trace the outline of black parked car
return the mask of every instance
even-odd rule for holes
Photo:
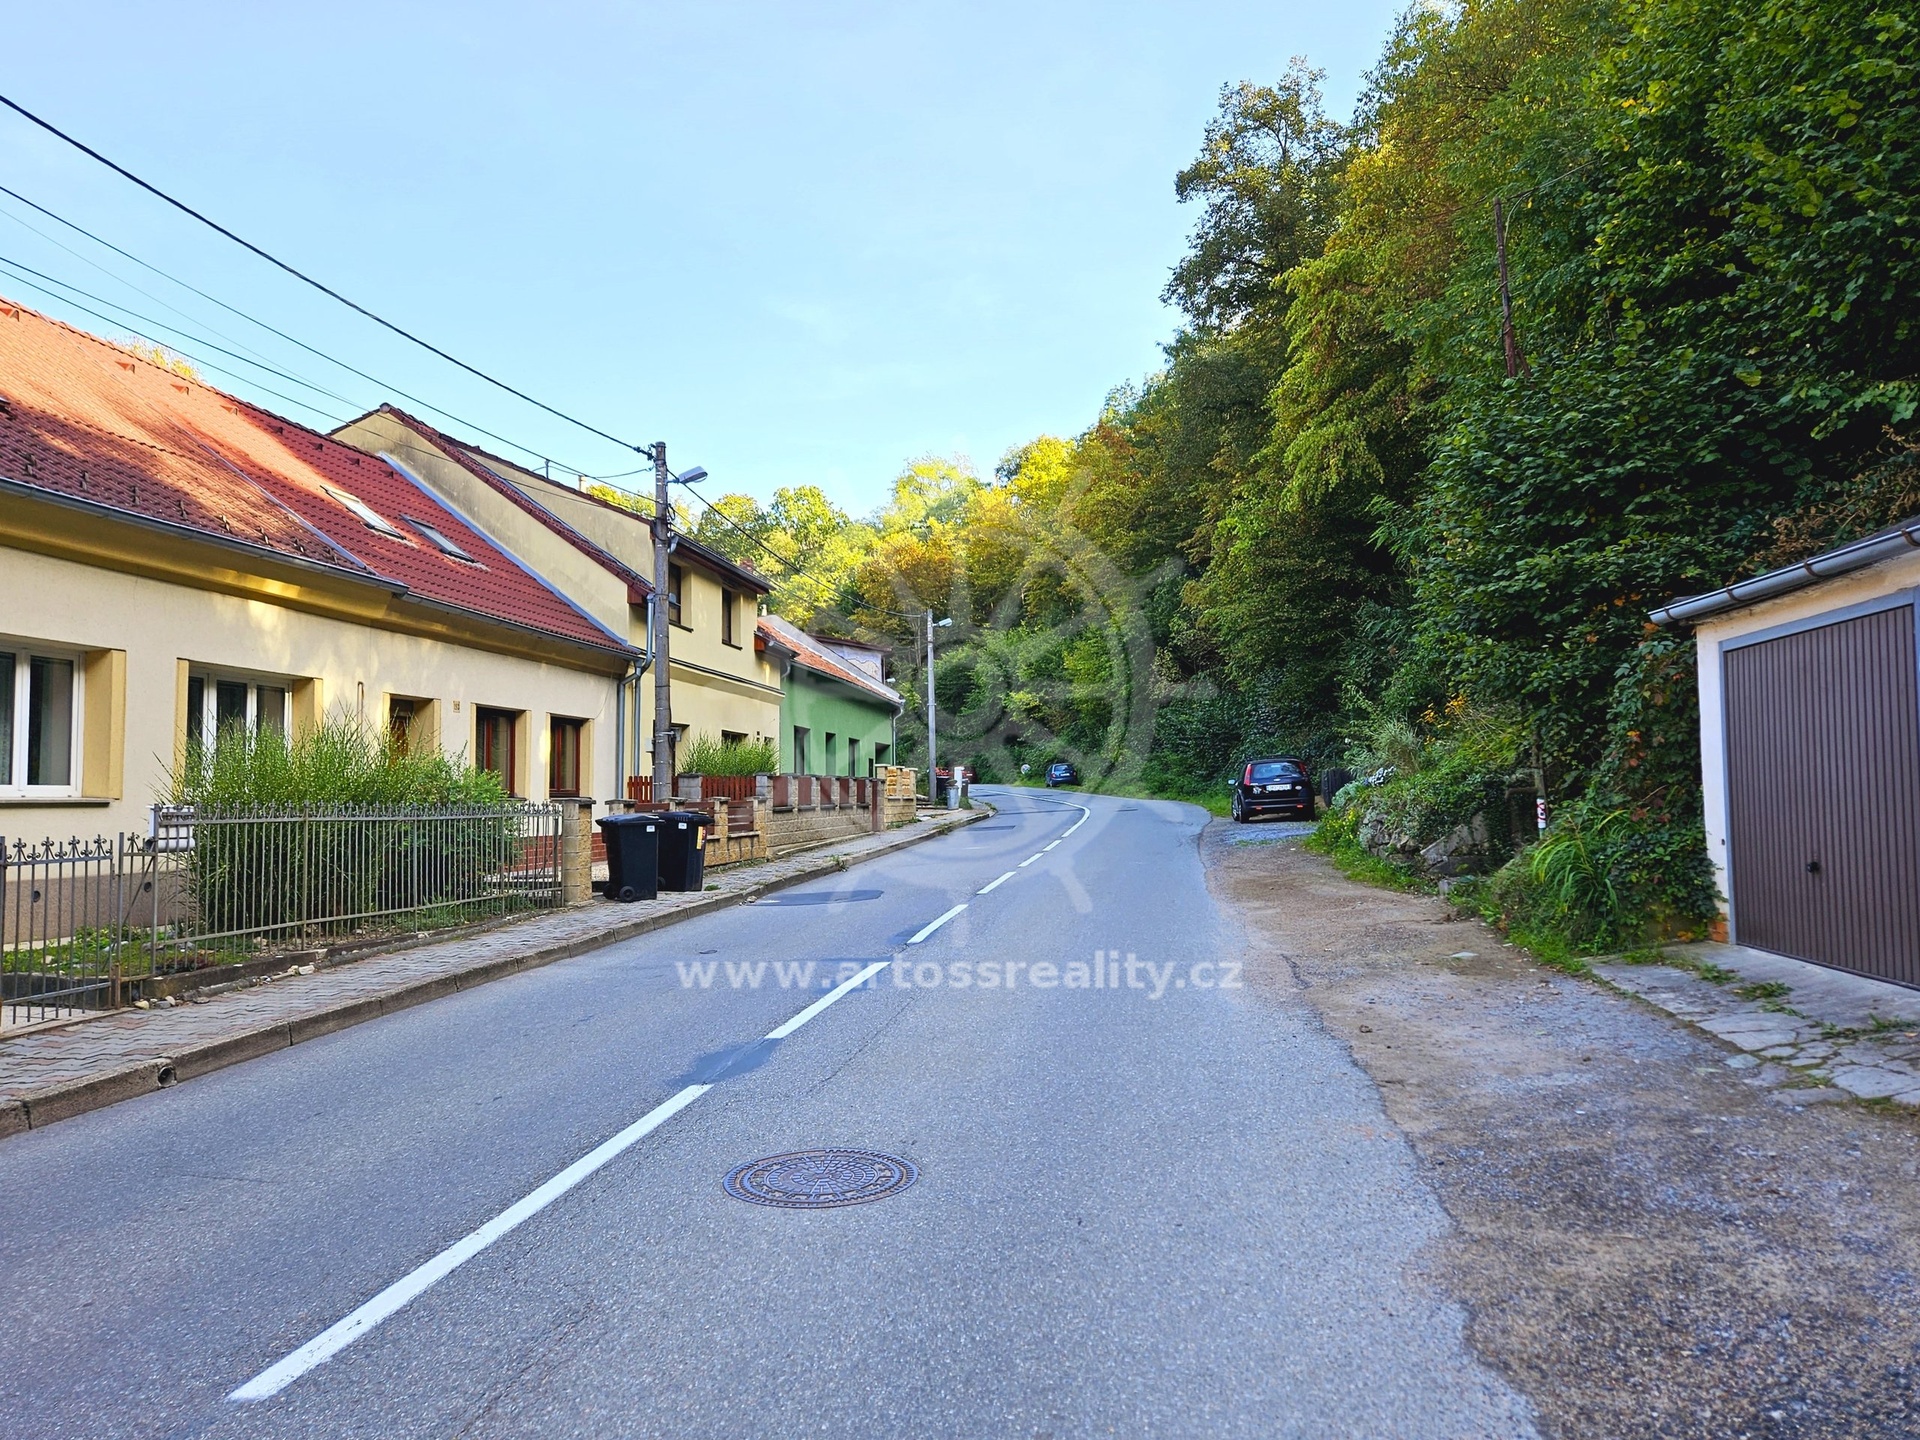
[[[1064,785],[1078,785],[1081,779],[1076,768],[1071,762],[1059,761],[1049,765],[1046,772],[1045,783],[1048,788]]]
[[[1264,757],[1247,761],[1232,786],[1231,817],[1235,822],[1245,822],[1271,812],[1291,813],[1299,818],[1310,819],[1314,813],[1314,794],[1304,761],[1296,757]]]

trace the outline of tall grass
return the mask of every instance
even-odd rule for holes
[[[184,767],[170,776],[165,801],[216,810],[261,806],[301,809],[343,806],[484,806],[504,804],[509,798],[499,777],[436,751],[421,753],[342,714],[294,740],[268,730],[249,736],[237,726],[223,732],[213,747],[191,746]]]
[[[678,767],[681,774],[720,777],[749,776],[775,772],[778,767],[777,746],[771,741],[720,740],[703,732],[693,736],[679,748]]]
[[[517,808],[498,777],[436,752],[419,753],[353,719],[340,715],[297,739],[229,728],[212,747],[194,746],[169,784],[166,800],[194,808],[193,845],[183,858],[184,910],[175,938],[177,966],[207,963],[200,937],[245,937],[298,942],[347,930],[424,926],[510,910],[541,899],[510,879],[525,850]]]

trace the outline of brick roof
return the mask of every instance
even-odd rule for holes
[[[769,641],[792,652],[797,663],[816,672],[831,676],[897,706],[902,705],[902,697],[890,687],[855,668],[828,650],[814,638],[779,616],[761,616],[757,628]]]
[[[389,403],[374,413],[389,414],[532,518],[627,584],[630,603],[644,604],[652,589],[650,581],[629,565],[570,526],[526,494],[486,462],[493,460],[503,465],[508,463],[455,439]]]
[[[405,476],[380,460],[116,346],[8,301],[0,300],[0,478],[79,502],[380,582],[421,600],[599,648],[627,652],[629,648]],[[373,530],[329,490],[360,501],[405,537],[398,539]],[[418,527],[429,525],[473,559],[471,564],[444,553]]]
[[[647,517],[584,490],[580,490],[449,435],[388,403],[377,412],[391,415],[589,557],[626,581],[636,603],[643,603],[652,588],[650,579],[580,533],[504,472],[511,471],[536,487],[544,485],[564,490],[568,497],[601,508],[644,527],[651,524]],[[688,555],[755,594],[769,593],[773,585],[764,576],[704,545],[682,530],[674,535],[675,554]]]

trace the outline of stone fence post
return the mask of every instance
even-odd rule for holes
[[[563,905],[583,905],[593,901],[592,870],[593,800],[589,797],[556,798],[561,817],[560,852],[561,896]]]

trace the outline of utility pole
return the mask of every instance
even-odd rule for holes
[[[929,787],[928,795],[929,803],[937,802],[935,689],[934,674],[934,612],[930,607],[926,612],[927,702]]]
[[[653,797],[656,802],[671,803],[672,775],[671,687],[669,673],[669,564],[670,542],[669,477],[665,441],[656,441],[653,448],[655,478],[653,631],[650,637],[655,683],[655,722],[653,740]]]
[[[929,802],[937,799],[936,754],[936,735],[937,731],[934,662],[934,633],[936,628],[953,625],[952,617],[936,622],[933,611],[930,607],[926,613],[927,712],[928,740]]]
[[[1514,329],[1508,267],[1505,213],[1502,199],[1497,195],[1492,202],[1495,233],[1497,262],[1503,317],[1503,340],[1507,376],[1511,379],[1524,372],[1530,374],[1530,369],[1520,349]]]

